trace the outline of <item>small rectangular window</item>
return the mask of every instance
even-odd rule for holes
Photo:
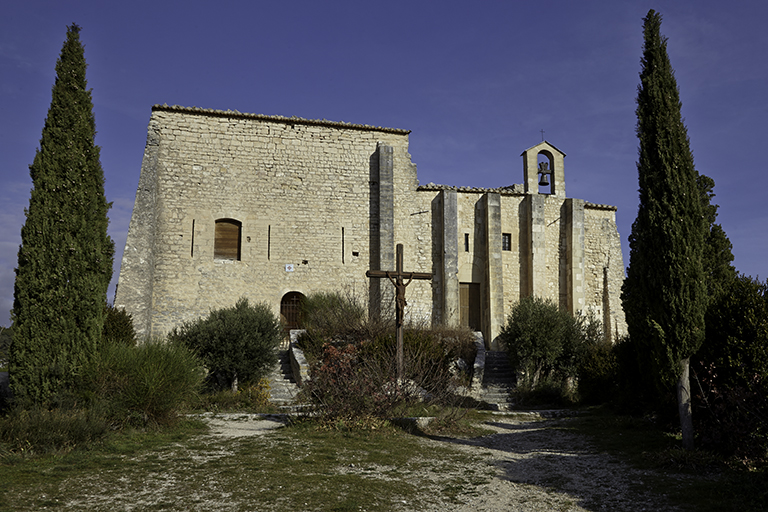
[[[464,235],[464,248],[465,252],[469,252],[469,235],[470,234],[466,233]]]
[[[505,251],[511,251],[511,234],[509,233],[502,233],[502,250]]]

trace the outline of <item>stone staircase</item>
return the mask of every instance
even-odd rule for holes
[[[294,402],[294,397],[299,393],[299,388],[294,379],[289,356],[288,350],[282,347],[279,351],[279,361],[272,372],[269,376],[270,392],[270,401],[274,404],[283,407],[292,406]]]
[[[516,383],[516,378],[509,363],[507,353],[503,351],[486,351],[482,386],[480,390],[480,398],[491,406],[492,409],[501,411],[510,410],[514,404],[511,396],[511,392],[514,388]]]

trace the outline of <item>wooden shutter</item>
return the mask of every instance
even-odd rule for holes
[[[216,221],[215,230],[214,258],[219,259],[240,260],[241,222],[230,219],[221,219]]]

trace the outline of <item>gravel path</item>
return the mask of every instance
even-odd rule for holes
[[[479,438],[466,440],[445,439],[441,442],[450,443],[469,453],[483,453],[483,463],[497,467],[497,477],[476,489],[479,495],[466,503],[455,507],[440,507],[445,511],[588,511],[604,510],[613,511],[676,510],[663,497],[646,492],[643,483],[650,473],[634,469],[608,455],[593,453],[585,438],[560,427],[567,423],[568,419],[554,419],[539,421],[521,421],[501,417],[487,425],[497,433]]]
[[[589,444],[582,436],[561,427],[567,426],[568,418],[536,420],[500,415],[496,419],[484,424],[493,434],[471,439],[439,438],[423,438],[426,452],[432,447],[449,445],[456,450],[467,454],[467,463],[446,471],[444,467],[419,477],[430,483],[423,490],[437,500],[426,508],[422,504],[417,508],[409,507],[408,503],[398,504],[397,509],[405,511],[409,510],[451,512],[477,511],[481,512],[552,511],[677,511],[664,497],[646,492],[644,482],[652,473],[635,469],[608,455],[594,453]],[[239,415],[218,415],[214,418],[207,418],[212,427],[212,435],[230,437],[249,435],[268,435],[270,431],[283,425],[279,417]],[[485,482],[462,492],[452,502],[441,498],[441,484],[452,471],[457,475],[472,471],[478,474],[493,474]],[[339,468],[338,472],[355,472],[354,468]],[[376,472],[367,469],[367,476],[377,478]],[[383,469],[379,478],[385,478]]]

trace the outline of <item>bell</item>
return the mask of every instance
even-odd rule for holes
[[[541,176],[539,183],[539,187],[540,186],[544,187],[549,186],[548,174],[542,173]]]

